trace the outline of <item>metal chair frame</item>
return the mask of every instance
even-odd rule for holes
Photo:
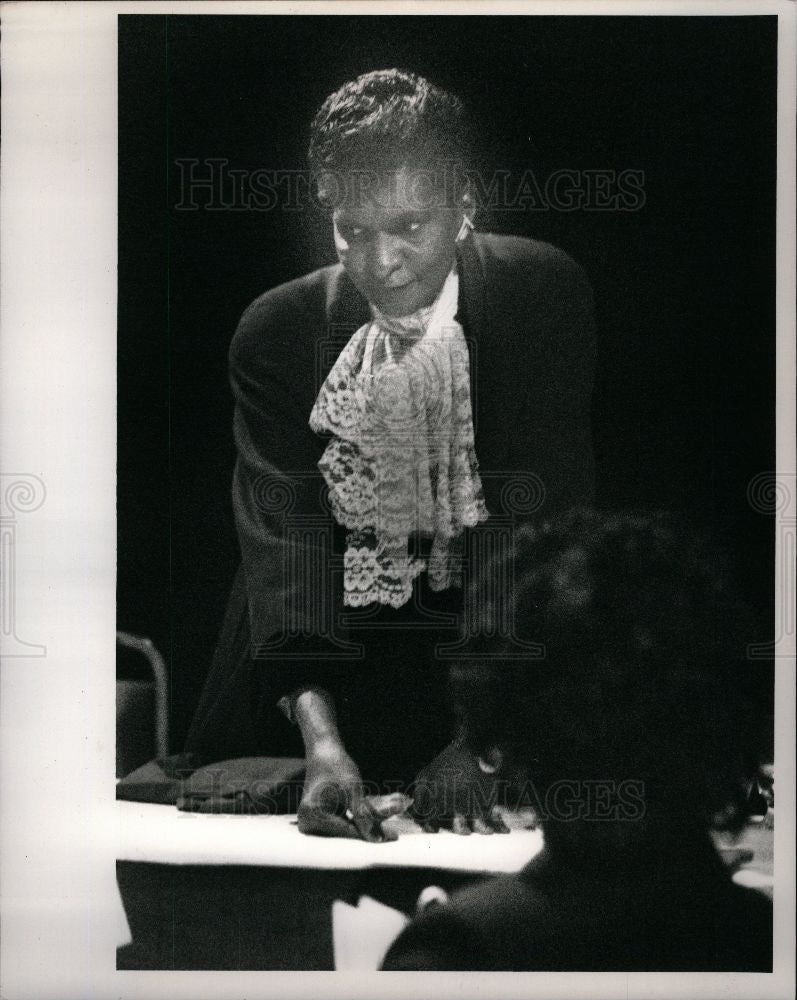
[[[168,674],[165,661],[150,639],[122,631],[117,630],[116,635],[117,644],[137,652],[144,656],[149,664],[153,679],[155,713],[154,726],[154,741],[157,758],[168,756],[169,750]]]

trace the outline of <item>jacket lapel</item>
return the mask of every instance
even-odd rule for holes
[[[469,236],[456,246],[460,277],[460,302],[457,317],[462,326],[469,348],[471,395],[475,433],[475,443],[489,508],[495,487],[501,489],[495,474],[505,473],[509,452],[511,407],[506,395],[507,342],[501,344],[500,329],[496,324],[495,308],[490,299],[484,258],[480,248],[478,234]]]
[[[327,290],[326,310],[327,320],[327,335],[334,340],[342,340],[342,347],[357,329],[370,319],[369,305],[363,296],[359,293],[341,265],[337,264],[330,268],[330,278]]]
[[[370,311],[367,301],[360,295],[340,264],[327,268],[324,320],[319,317],[315,350],[316,355],[314,401],[324,381],[342,351],[356,330],[370,319]]]

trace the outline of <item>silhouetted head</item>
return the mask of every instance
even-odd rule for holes
[[[752,670],[744,660],[749,620],[714,549],[675,518],[665,515],[611,514],[575,511],[547,525],[521,530],[511,553],[483,572],[491,579],[512,579],[509,620],[514,621],[514,638],[486,639],[499,617],[498,594],[476,606],[481,620],[474,623],[473,656],[453,672],[454,689],[468,738],[475,751],[495,758],[495,747],[530,780],[550,844],[594,841],[630,845],[670,835],[674,829],[738,828],[745,818],[746,786],[758,763],[755,754],[756,718],[744,694]],[[522,660],[501,659],[510,650],[517,652],[518,640],[543,644],[544,656]]]

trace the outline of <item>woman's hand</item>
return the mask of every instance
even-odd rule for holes
[[[382,842],[396,840],[396,832],[382,829],[381,821],[404,811],[411,805],[411,799],[399,793],[380,796],[364,796],[359,768],[346,751],[337,728],[333,698],[326,690],[309,688],[294,694],[293,710],[304,741],[306,773],[302,799],[297,812],[299,830],[306,834],[363,839],[370,842]]]
[[[452,743],[418,774],[414,782],[412,816],[425,832],[437,832],[441,825],[449,827],[457,834],[467,835],[472,832],[486,834],[510,832],[496,808],[501,801],[505,789],[501,777],[500,760],[487,764],[475,757],[471,751],[457,743]]]
[[[314,747],[306,759],[306,774],[302,800],[298,809],[298,825],[301,832],[306,834],[352,838],[378,843],[395,840],[397,835],[394,831],[382,827],[382,820],[406,810],[411,803],[411,799],[399,793],[380,796],[364,796],[359,768],[338,741]]]

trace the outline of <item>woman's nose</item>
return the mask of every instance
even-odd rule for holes
[[[402,260],[397,238],[387,233],[376,233],[371,244],[369,264],[373,277],[381,281],[385,280],[391,273],[401,266]]]

